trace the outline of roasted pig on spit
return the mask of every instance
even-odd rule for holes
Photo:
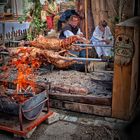
[[[23,55],[25,56],[21,58],[23,59],[23,58],[27,59],[27,61],[31,60],[31,58],[33,59],[37,59],[41,62],[43,63],[48,62],[52,64],[58,68],[67,68],[73,64],[76,63],[80,63],[70,58],[69,58],[59,55],[63,53],[63,51],[57,52],[55,52],[51,50],[43,50],[38,48],[32,47],[18,47],[20,48],[15,48],[9,49],[9,53],[11,57],[16,57],[12,59],[14,60],[15,58],[17,59],[22,55]],[[64,51],[65,53],[65,50]]]
[[[76,36],[72,36],[65,39],[49,38],[45,38],[44,36],[40,36],[34,40],[32,41],[26,41],[21,44],[22,45],[26,44],[37,48],[51,50],[58,51],[62,50],[66,49],[64,50],[69,50],[80,51],[81,49],[81,47],[79,46],[71,46],[72,44],[73,43],[82,39],[80,37],[75,35]]]
[[[34,40],[32,41],[24,41],[20,43],[20,47],[16,48],[8,48],[9,53],[11,57],[15,56],[14,59],[21,59],[21,55],[23,60],[24,59],[26,60],[23,62],[27,62],[27,63],[31,61],[38,60],[41,64],[50,63],[57,67],[58,68],[67,68],[73,64],[76,63],[82,63],[64,56],[68,55],[66,54],[75,56],[69,52],[69,50],[78,51],[80,51],[84,49],[86,49],[79,46],[73,46],[72,44],[77,41],[81,41],[82,38],[80,36],[74,35],[76,36],[72,36],[65,39],[49,38],[45,38],[44,36],[40,36]],[[22,46],[26,44],[30,46],[32,47],[28,47]]]

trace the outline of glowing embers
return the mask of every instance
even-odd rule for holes
[[[30,55],[30,51],[32,51],[27,49],[29,48],[21,48],[17,51],[17,55],[12,61],[12,65],[14,65],[17,69],[17,77],[15,81],[13,82],[17,85],[16,92],[19,94],[24,94],[22,95],[29,93],[35,94],[35,87],[36,85],[34,81],[35,76],[34,72],[39,68],[40,64],[38,59],[31,56]]]
[[[4,93],[0,92],[0,112],[7,113],[5,114],[18,115],[22,115],[28,120],[33,120],[37,118],[42,111],[45,105],[47,100],[48,100],[48,95],[47,97],[48,90],[44,89],[45,88],[40,88],[40,85],[36,90],[35,95],[27,93],[23,93],[15,94],[16,93],[16,89],[10,88],[11,85],[16,88],[16,87],[17,86],[12,83],[7,83],[7,88],[6,85],[2,85],[0,86],[5,88],[3,88],[3,92]]]

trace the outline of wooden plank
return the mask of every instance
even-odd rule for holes
[[[63,105],[64,101],[59,100],[49,99],[50,103],[50,105],[49,103],[50,107],[60,109],[64,109]]]
[[[103,116],[111,116],[111,106],[102,106],[92,105],[80,103],[70,102],[66,101],[54,100],[50,100],[51,104],[50,106],[53,107],[61,109],[64,109],[77,112],[92,114]]]
[[[105,97],[107,96],[101,97],[90,95],[85,96],[83,95],[75,95],[60,93],[50,93],[49,96],[50,99],[53,99],[65,101],[69,101],[73,102],[82,103],[94,105],[100,105],[111,106],[111,104],[112,98],[110,97]]]
[[[89,93],[88,89],[84,87],[76,87],[75,85],[75,87],[68,85],[61,84],[57,84],[53,85],[53,83],[51,87],[53,91],[57,91],[61,93],[61,92],[69,94],[73,94],[86,95]]]

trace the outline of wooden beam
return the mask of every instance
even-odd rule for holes
[[[49,95],[50,99],[54,100],[53,99],[57,100],[66,101],[81,103],[89,104],[94,105],[100,105],[111,106],[111,103],[112,99],[113,98],[104,96],[100,97],[92,95],[85,95],[87,96],[83,95],[75,95],[60,93],[49,93]]]
[[[68,110],[73,111],[84,113],[93,114],[102,116],[106,116],[110,117],[111,115],[111,106],[103,106],[91,105],[87,104],[79,103],[64,101],[56,100],[51,100],[50,98],[50,106],[53,107],[60,109],[64,109]]]

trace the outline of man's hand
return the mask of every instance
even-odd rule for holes
[[[107,44],[110,44],[110,40],[106,39],[108,40],[105,40],[106,45]]]
[[[106,39],[108,40],[103,40],[101,41],[107,43],[105,44],[110,44],[110,40]]]
[[[79,39],[80,42],[84,43],[84,44],[89,44],[90,43],[90,40],[89,40],[84,37],[83,37],[83,34],[76,35]],[[80,35],[81,35],[81,36]]]
[[[79,34],[80,37],[83,37],[83,34]]]

